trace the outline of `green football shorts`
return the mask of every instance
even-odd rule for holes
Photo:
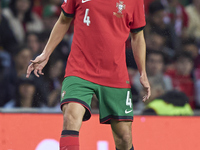
[[[61,109],[64,104],[72,102],[75,102],[80,104],[86,108],[86,110],[85,114],[83,118],[83,121],[89,120],[91,116],[91,100],[94,93],[97,96],[99,103],[100,123],[105,124],[109,124],[111,119],[113,119],[121,121],[133,121],[133,117],[132,96],[130,89],[131,88],[115,88],[104,86],[97,84],[91,82],[78,77],[72,76],[70,76],[65,78],[62,84],[61,99]]]

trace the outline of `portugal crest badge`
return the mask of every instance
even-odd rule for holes
[[[119,4],[117,1],[116,6],[118,10],[118,12],[113,12],[113,16],[114,15],[119,18],[122,18],[123,16],[122,12],[126,7],[126,6],[123,1],[119,1]]]
[[[61,95],[62,99],[63,99],[66,93],[66,91],[63,91]]]
[[[119,3],[116,3],[116,7],[118,8],[118,13],[122,14],[122,12],[125,8],[127,6],[123,4],[124,2],[123,1],[119,1]]]

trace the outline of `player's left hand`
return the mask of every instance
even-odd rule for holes
[[[47,63],[49,59],[49,57],[48,57],[42,53],[43,54],[41,54],[34,59],[36,60],[31,60],[31,64],[28,66],[27,71],[26,77],[29,78],[30,75],[33,70],[34,72],[34,73],[38,78],[40,73],[40,75],[44,75],[44,73],[42,71],[42,70]]]
[[[151,96],[151,91],[149,82],[146,74],[142,74],[140,77],[140,81],[144,89],[145,95],[143,97],[142,101],[145,102],[148,98],[149,100],[150,94]]]

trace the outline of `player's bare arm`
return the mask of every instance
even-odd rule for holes
[[[142,31],[135,33],[131,33],[131,42],[133,54],[139,71],[140,75],[140,81],[143,86],[145,90],[145,94],[143,98],[143,101],[145,101],[149,98],[151,93],[150,88],[150,87],[146,72],[146,46],[144,36],[143,29]]]
[[[67,17],[61,12],[60,16],[58,20],[54,26],[54,28],[52,30],[51,34],[47,43],[43,51],[40,55],[35,58],[35,60],[31,60],[31,64],[28,66],[27,73],[26,77],[28,78],[33,70],[34,70],[34,73],[38,78],[40,73],[40,75],[43,75],[42,70],[47,63],[49,59],[49,57],[58,44],[60,43],[68,29],[69,29],[70,24],[73,18]]]

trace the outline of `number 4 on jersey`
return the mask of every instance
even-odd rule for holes
[[[89,10],[90,9],[86,9],[85,14],[83,21],[83,22],[87,24],[88,27],[90,24],[90,17],[88,16]]]
[[[126,106],[127,105],[128,107],[129,105],[131,109],[132,106],[132,99],[130,97],[130,91],[127,91]]]

